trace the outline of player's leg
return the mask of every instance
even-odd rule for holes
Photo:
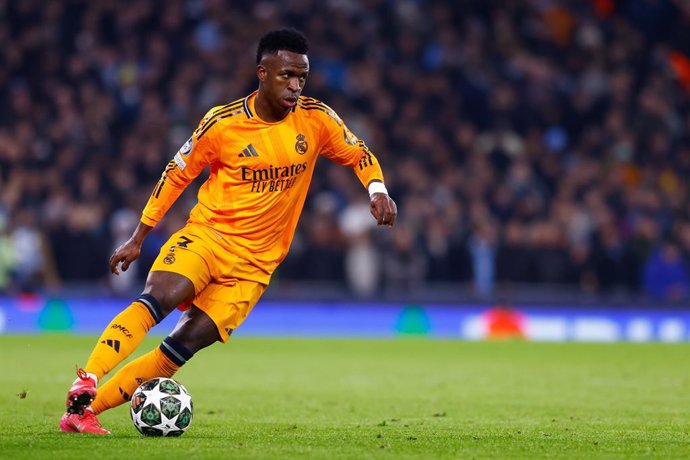
[[[174,331],[157,348],[129,363],[119,371],[103,385],[92,405],[93,411],[97,414],[126,402],[130,400],[133,393],[139,384],[154,377],[172,377],[198,351],[220,340],[216,324],[202,310],[192,305],[190,309],[184,312],[180,318]]]
[[[83,370],[79,370],[79,374],[68,393],[67,404],[68,412],[82,412],[95,396],[97,381],[130,355],[138,346],[149,330],[166,316],[180,303],[193,297],[194,287],[191,281],[182,275],[170,272],[151,272],[149,276],[143,294],[111,321],[100,336]]]
[[[170,313],[180,303],[193,297],[194,293],[194,287],[192,282],[184,276],[171,272],[151,272],[149,276],[143,293],[128,307],[115,317],[102,333],[90,355],[84,370],[100,379],[125,359],[135,350],[149,330]]]
[[[150,328],[166,316],[180,304],[194,297],[194,293],[202,291],[211,279],[210,269],[213,265],[213,253],[201,237],[195,234],[193,226],[185,228],[174,234],[163,247],[150,272],[143,295],[110,323],[97,342],[84,371],[79,372],[79,376],[68,395],[68,411],[61,421],[60,428],[64,431],[93,432],[102,432],[98,427],[91,431],[84,429],[86,422],[80,418],[85,414],[89,419],[93,413],[85,413],[96,394],[96,381],[115,367],[137,347]],[[72,429],[66,426],[66,419],[74,422]]]
[[[79,369],[77,378],[68,391],[67,402],[67,411],[60,421],[60,429],[65,432],[83,432],[97,434],[107,434],[89,407],[97,394],[96,388],[97,380],[114,368],[135,350],[149,330],[166,316],[178,305],[194,296],[194,287],[191,281],[182,275],[170,272],[150,272],[144,293],[126,309],[114,318],[104,331],[92,352],[84,369]]]
[[[265,290],[265,285],[254,281],[238,280],[230,280],[224,284],[210,283],[194,298],[193,306],[182,315],[174,331],[163,342],[159,347],[125,366],[103,385],[92,405],[93,409],[97,414],[128,401],[139,384],[153,377],[170,377],[198,351],[217,341],[226,342],[230,333],[242,323]]]

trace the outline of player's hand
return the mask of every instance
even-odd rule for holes
[[[386,225],[392,228],[397,216],[397,207],[394,201],[385,193],[374,193],[371,198],[370,203],[370,209],[371,213],[376,220],[378,225]]]
[[[121,268],[123,272],[127,270],[132,262],[134,262],[139,256],[141,252],[141,244],[131,238],[116,249],[110,258],[109,263],[111,272],[116,275],[119,275],[119,267],[121,262]]]
[[[126,271],[129,267],[131,263],[135,261],[139,256],[141,252],[141,248],[144,240],[153,227],[145,224],[140,221],[130,238],[116,249],[110,258],[109,263],[111,271],[114,275],[119,275],[120,263],[122,271]]]

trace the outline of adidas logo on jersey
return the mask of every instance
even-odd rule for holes
[[[242,152],[237,156],[242,157],[258,157],[259,155],[257,151],[255,149],[252,144],[249,144],[246,148],[242,150]]]

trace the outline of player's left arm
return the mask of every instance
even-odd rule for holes
[[[389,195],[384,183],[383,173],[377,158],[368,148],[365,143],[354,135],[331,109],[328,113],[330,119],[325,119],[324,123],[325,149],[321,154],[338,164],[351,167],[361,182],[368,190],[370,197],[370,210],[378,225],[392,226],[395,222],[397,215],[397,206]]]

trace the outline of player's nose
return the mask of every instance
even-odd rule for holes
[[[296,93],[300,91],[301,89],[299,79],[295,78],[293,78],[289,80],[288,89],[293,92]]]

